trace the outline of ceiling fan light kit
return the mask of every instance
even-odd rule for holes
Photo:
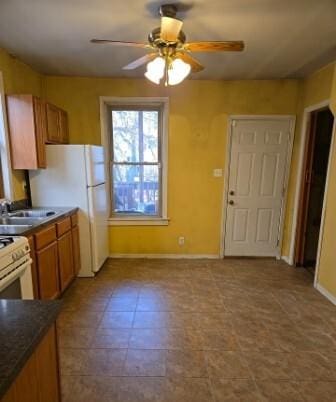
[[[180,59],[174,59],[168,58],[164,59],[163,57],[159,56],[152,61],[147,64],[147,70],[145,73],[145,77],[151,81],[156,84],[160,84],[162,78],[165,78],[164,82],[165,86],[170,85],[170,86],[179,84],[181,82],[188,76],[191,70],[191,66],[187,63]]]
[[[163,77],[165,85],[176,85],[180,83],[192,72],[200,72],[205,68],[195,59],[189,53],[194,52],[240,51],[244,49],[243,41],[207,41],[186,43],[186,37],[182,29],[183,22],[176,18],[177,8],[176,4],[166,4],[161,6],[159,10],[161,17],[161,27],[153,30],[148,37],[148,44],[136,42],[125,42],[102,39],[91,39],[92,43],[106,44],[107,43],[117,46],[130,46],[144,48],[152,52],[134,61],[123,67],[124,70],[133,70],[147,63],[147,69],[145,73],[145,77],[156,84],[160,84]]]

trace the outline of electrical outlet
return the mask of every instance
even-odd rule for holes
[[[178,243],[181,247],[182,246],[185,244],[185,238],[182,236],[181,235],[178,239]]]

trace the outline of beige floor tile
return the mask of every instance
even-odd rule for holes
[[[208,377],[207,368],[204,353],[203,351],[193,350],[168,350],[166,356],[166,377]]]
[[[304,400],[299,392],[298,384],[294,382],[286,381],[266,380],[268,381],[257,381],[257,386],[259,391],[261,395],[261,401],[266,402],[299,402]],[[316,402],[323,401],[318,399],[314,401]],[[324,399],[323,402],[327,402]]]
[[[288,380],[293,378],[293,371],[290,365],[289,358],[290,354],[282,352],[275,352],[263,351],[261,352],[244,352],[244,356],[247,362],[251,372],[255,379],[260,380]]]
[[[210,385],[208,380],[203,378],[168,378],[165,384],[165,388],[166,398],[167,402],[211,402],[212,400]]]
[[[211,378],[236,379],[248,379],[251,377],[247,363],[245,359],[240,352],[226,351],[207,351],[205,353],[207,364],[208,369],[208,373]]]
[[[137,301],[137,297],[112,297],[109,301],[106,308],[106,311],[127,312],[132,312],[136,310]]]
[[[60,327],[71,327],[92,328],[96,328],[98,327],[103,316],[103,312],[97,312],[77,310],[78,311],[62,311],[59,316],[56,324]]]
[[[211,385],[212,393],[214,398],[214,402],[258,402],[262,399],[253,380],[249,380],[239,379],[234,380],[220,379],[216,378],[211,380]]]
[[[141,328],[145,329],[156,328],[166,328],[170,327],[170,316],[168,312],[145,312],[137,311],[135,314],[133,325],[134,328]]]
[[[96,329],[94,328],[86,328],[72,327],[69,326],[65,327],[59,327],[57,331],[58,335],[59,348],[89,348],[91,345],[95,337]]]
[[[201,339],[202,350],[229,350],[233,351],[239,349],[239,346],[235,332],[230,328],[224,330],[214,329],[203,329],[199,331]]]
[[[127,351],[124,349],[60,349],[60,366],[62,375],[95,375],[116,376],[120,376],[124,374],[124,367]]]
[[[128,349],[129,341],[131,334],[131,329],[117,328],[98,328],[94,334],[91,341],[91,347],[96,348]]]
[[[156,377],[165,376],[166,372],[166,350],[149,350],[129,349],[127,355],[125,366],[125,375],[132,376],[151,376]]]
[[[108,311],[103,314],[100,324],[100,328],[123,328],[125,329],[132,328],[134,316],[134,312],[118,312]]]
[[[320,381],[305,381],[297,383],[297,387],[304,401],[309,402],[335,402],[336,398],[335,399],[336,393],[336,382]]]

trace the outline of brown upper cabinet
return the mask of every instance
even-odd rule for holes
[[[49,103],[46,103],[47,127],[46,142],[52,144],[68,143],[68,120],[67,113],[63,110]]]
[[[12,167],[14,169],[25,169],[30,170],[44,168],[46,167],[46,160],[45,143],[57,144],[68,143],[68,120],[67,113],[63,110],[32,95],[9,95],[7,98],[8,120],[10,136]]]
[[[46,167],[45,146],[44,147],[46,128],[45,109],[43,103],[40,99],[30,95],[12,95],[7,97],[8,121],[10,134],[11,154],[12,165],[13,169],[37,169]]]

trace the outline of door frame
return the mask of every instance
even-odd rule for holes
[[[224,177],[222,209],[222,220],[220,242],[220,258],[225,258],[225,245],[226,221],[228,202],[228,189],[229,171],[231,160],[232,131],[233,121],[240,120],[287,120],[290,124],[288,149],[284,182],[284,192],[280,217],[279,234],[279,242],[276,253],[275,258],[280,259],[283,241],[283,235],[288,189],[293,146],[296,119],[296,115],[275,115],[229,115],[228,119],[227,136],[225,158]]]
[[[310,115],[312,113],[330,106],[330,101],[329,99],[305,108],[303,112],[301,134],[299,149],[298,169],[296,179],[296,187],[293,208],[293,214],[291,235],[290,248],[288,259],[289,265],[294,265],[297,236],[300,203],[301,197],[301,185],[303,178],[303,170],[305,158],[305,151],[310,124]],[[324,220],[325,200],[324,198],[323,204],[320,228],[320,236],[321,238]],[[325,187],[325,195],[327,190],[329,174],[330,158],[328,163]],[[320,238],[319,241],[317,257],[315,273],[317,272],[320,244]],[[334,137],[333,132],[330,150],[333,144]]]
[[[299,167],[298,167],[296,191],[294,206],[294,211],[292,228],[291,241],[289,260],[290,264],[294,264],[296,240],[297,236],[298,215],[298,211],[300,203],[301,193],[301,188],[300,183],[302,182],[303,174],[304,152],[307,139],[307,135],[309,127],[309,120],[310,114],[326,107],[330,107],[330,101],[329,99],[308,107],[304,109],[303,121],[301,133]],[[324,195],[323,200],[323,204],[321,218],[319,238],[318,245],[314,281],[314,287],[318,287],[318,278],[320,266],[320,261],[323,238],[326,209],[326,203],[330,179],[330,171],[332,159],[332,151],[335,147],[336,127],[336,118],[334,115],[334,121],[328,161]]]

